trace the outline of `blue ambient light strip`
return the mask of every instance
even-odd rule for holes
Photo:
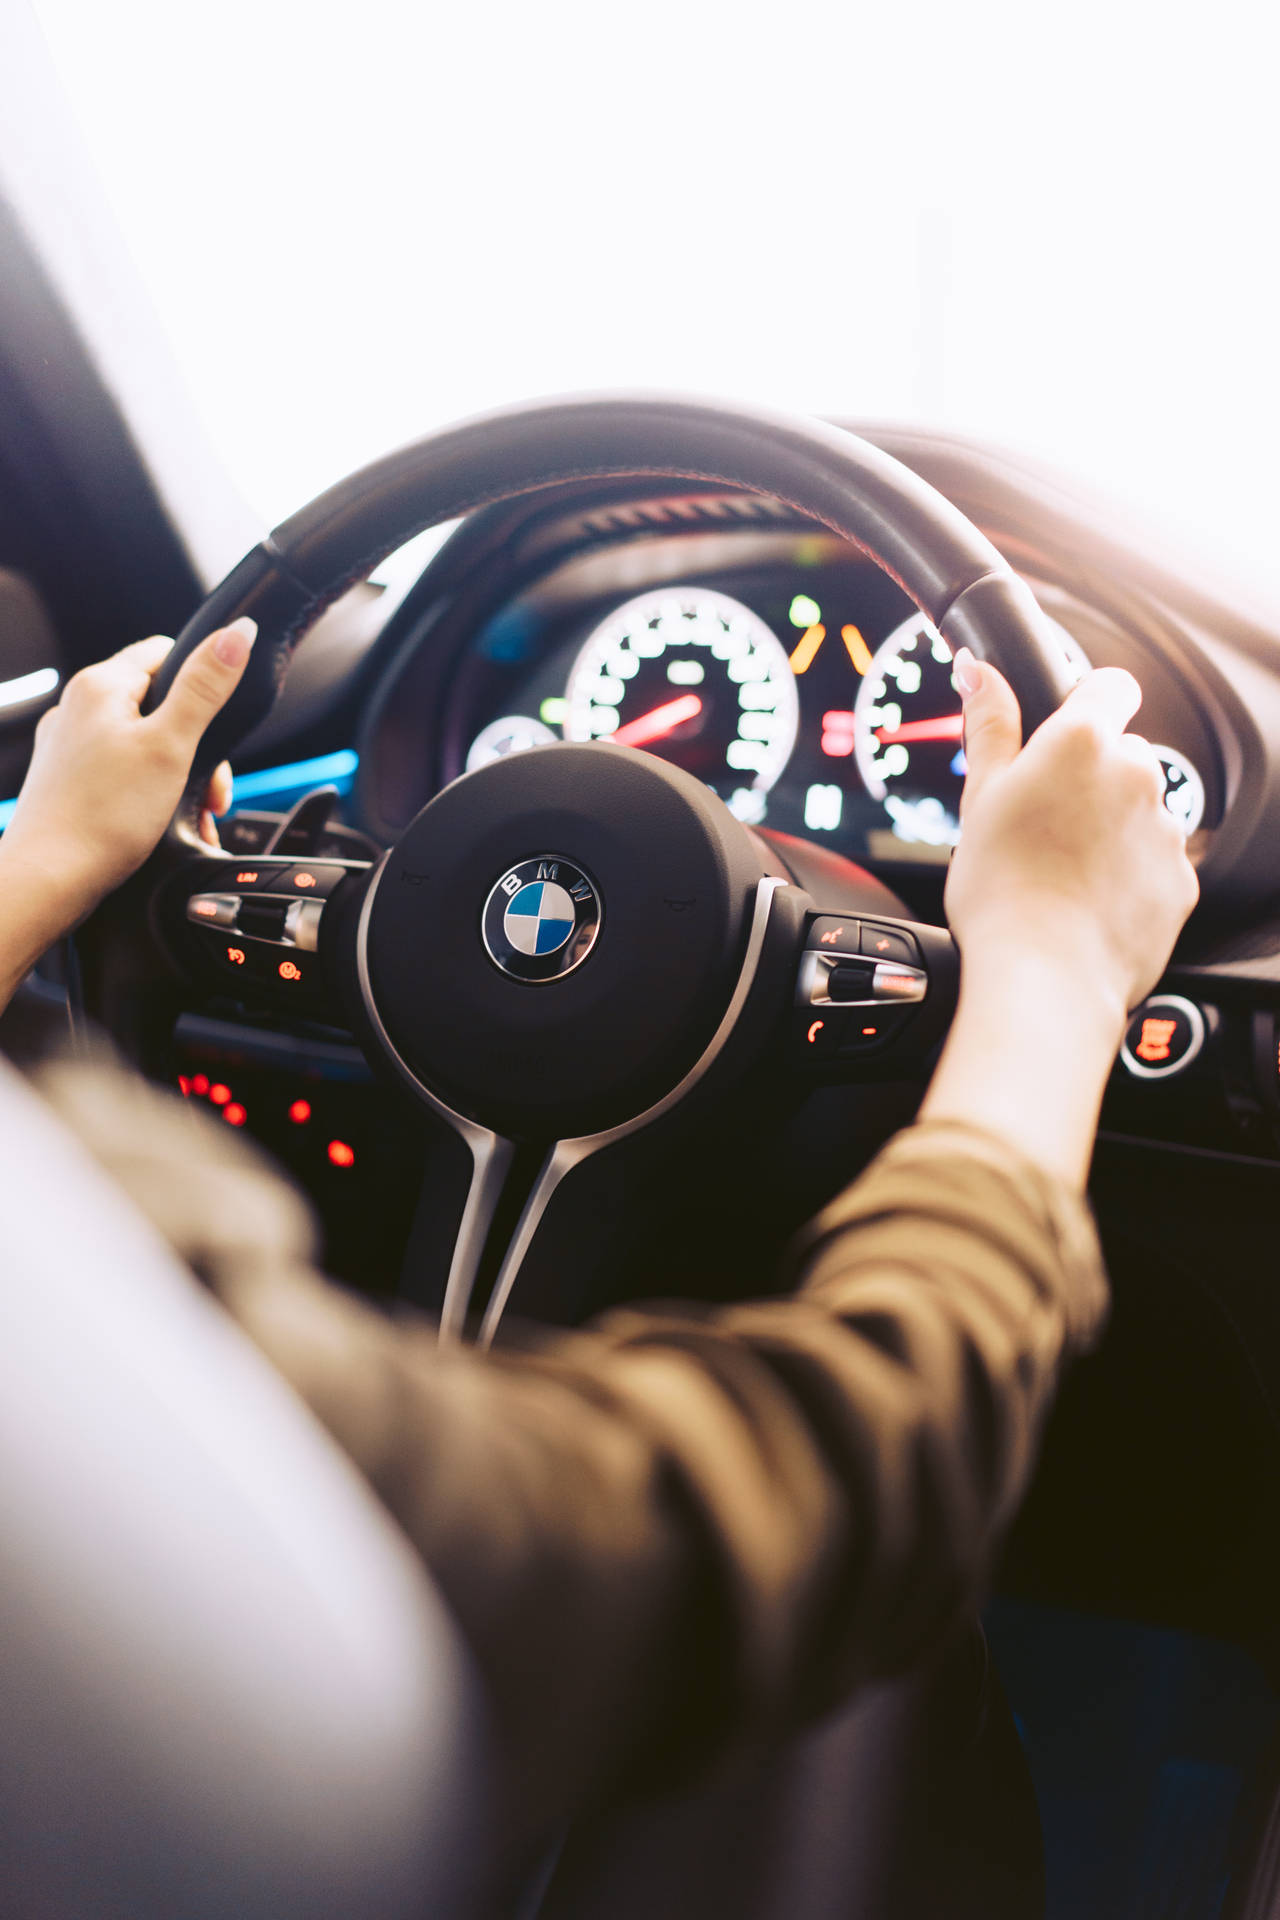
[[[337,786],[341,794],[350,791],[360,759],[355,751],[346,749],[326,755],[236,776],[234,783],[235,805],[251,799],[263,799],[312,786],[330,784]],[[16,805],[16,799],[0,801],[0,832],[8,824]]]

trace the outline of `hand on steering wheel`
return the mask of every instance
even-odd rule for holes
[[[186,787],[195,753],[206,728],[240,683],[257,632],[253,619],[243,618],[210,634],[185,660],[162,703],[150,714],[141,712],[155,676],[174,646],[162,635],[141,640],[76,674],[37,727],[31,763],[3,842],[3,869],[12,885],[20,879],[50,945],[139,867],[159,842]],[[223,761],[212,770],[203,789],[199,831],[207,846],[219,847],[213,816],[226,812],[231,800],[231,767]]]

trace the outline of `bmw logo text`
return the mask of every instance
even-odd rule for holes
[[[561,856],[545,855],[520,862],[506,871],[490,889],[482,914],[482,935],[488,955],[503,972],[526,983],[542,983],[565,977],[588,957],[597,939],[602,921],[601,899],[595,884],[581,867]]]

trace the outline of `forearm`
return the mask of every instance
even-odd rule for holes
[[[74,924],[79,915],[68,888],[59,883],[54,876],[31,867],[0,838],[0,1011],[7,1005],[36,961]]]
[[[1092,965],[1088,951],[1064,946],[1056,953],[1010,940],[967,958],[956,1019],[921,1110],[922,1119],[961,1121],[998,1136],[1076,1192],[1083,1190],[1091,1156],[1102,1093],[1121,1041],[1126,1011]]]

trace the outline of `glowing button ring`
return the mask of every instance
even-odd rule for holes
[[[547,854],[522,861],[502,874],[489,891],[482,914],[481,928],[484,945],[491,960],[504,973],[527,984],[542,984],[563,978],[586,960],[595,945],[602,923],[602,905],[596,885],[580,866],[560,856]]]

